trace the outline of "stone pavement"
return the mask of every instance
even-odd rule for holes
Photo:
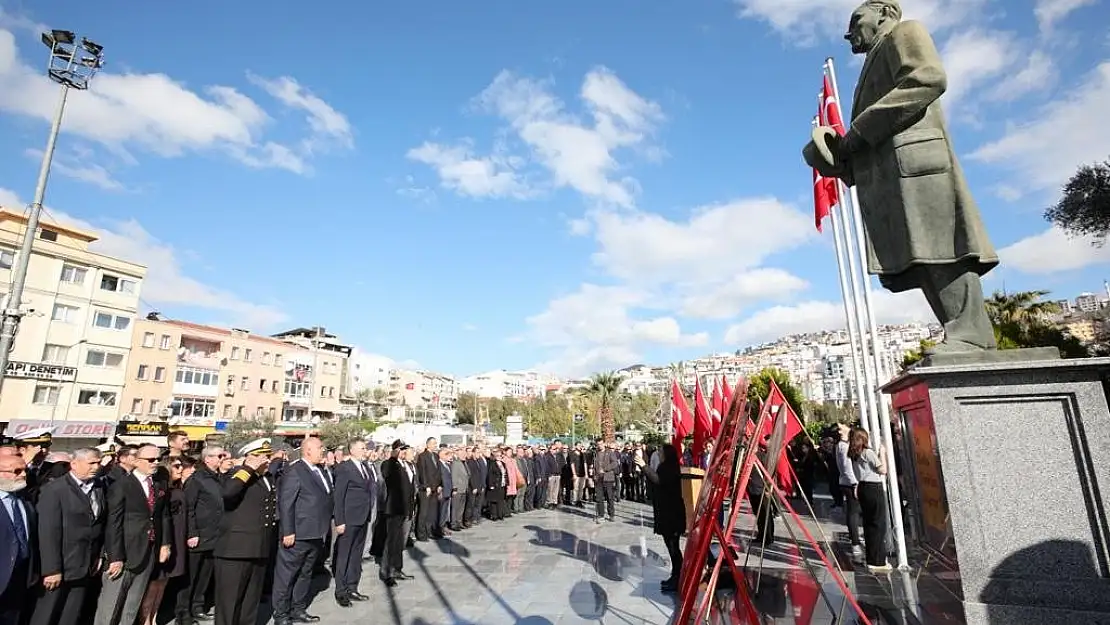
[[[536,511],[513,516],[499,523],[487,522],[443,540],[420,543],[405,553],[405,571],[416,578],[388,589],[378,580],[376,565],[367,560],[360,589],[372,599],[345,609],[335,603],[330,587],[320,591],[309,612],[321,617],[320,625],[376,624],[419,625],[558,625],[584,623],[666,625],[674,611],[674,598],[659,591],[659,583],[669,575],[669,565],[661,540],[652,533],[650,505],[624,502],[618,504],[616,521],[595,524],[591,508]]]

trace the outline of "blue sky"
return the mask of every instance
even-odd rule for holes
[[[185,4],[0,0],[0,176],[0,203],[18,205],[29,200],[57,91],[41,76],[46,56],[36,31],[44,25],[74,30],[106,46],[108,66],[89,92],[72,96],[47,198],[50,214],[104,231],[100,249],[150,266],[142,297],[149,306],[175,317],[270,331],[320,323],[365,350],[451,373],[534,366],[566,375],[734,349],[788,333],[843,325],[831,239],[813,232],[810,174],[801,160],[825,56],[836,57],[846,106],[859,68],[839,36],[856,0],[748,0],[501,2],[272,2],[262,5],[204,0]],[[1051,230],[1040,215],[1078,164],[1110,157],[1110,42],[1105,33],[1110,7],[1104,0],[905,0],[904,10],[931,25],[951,78],[945,105],[958,151],[1004,265],[989,276],[988,289],[1048,289],[1061,298],[1101,288],[1109,253]],[[921,297],[876,295],[881,322],[928,318]]]

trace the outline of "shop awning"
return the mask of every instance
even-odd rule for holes
[[[180,430],[184,432],[189,436],[190,440],[204,440],[208,435],[218,433],[214,426],[188,425],[174,425],[170,427],[173,430]]]

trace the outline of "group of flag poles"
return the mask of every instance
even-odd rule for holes
[[[827,179],[814,169],[813,178],[816,229],[821,233],[823,221],[827,218],[832,225],[839,280],[849,337],[856,398],[862,427],[868,431],[872,448],[884,454],[888,469],[885,486],[888,499],[889,524],[897,565],[901,569],[908,566],[901,496],[896,466],[889,405],[879,388],[894,374],[884,366],[874,310],[870,278],[866,272],[868,254],[856,190],[837,179]],[[673,381],[671,391],[671,413],[675,447],[681,451],[684,438],[693,433],[693,444],[690,451],[696,465],[702,456],[706,441],[716,439],[722,419],[732,402],[732,390],[726,378],[712,380],[711,399],[707,401],[701,378],[695,375],[695,408],[690,410],[678,380]],[[818,114],[812,124],[835,128],[842,136],[845,132],[833,60],[829,57],[824,64],[822,88],[818,95]],[[786,454],[781,452],[778,461],[768,459],[768,465],[777,464],[779,476],[793,476]],[[789,493],[793,486],[787,483],[782,488]]]

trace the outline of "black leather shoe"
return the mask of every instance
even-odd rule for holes
[[[209,621],[214,620],[214,615],[210,613],[202,611],[193,611],[192,618],[198,621]]]
[[[352,602],[348,595],[337,595],[335,598],[337,604],[342,607],[352,607]]]
[[[295,614],[291,615],[290,620],[295,623],[314,623],[321,621],[320,617],[310,614],[305,611],[302,611]]]
[[[397,571],[394,576],[395,579],[404,580],[411,580],[415,578],[402,571]]]
[[[381,578],[381,580],[387,587],[391,588],[396,586],[397,584],[396,580],[395,580],[391,578]]]
[[[347,595],[350,600],[355,601],[367,601],[371,598],[356,591],[352,591]]]

